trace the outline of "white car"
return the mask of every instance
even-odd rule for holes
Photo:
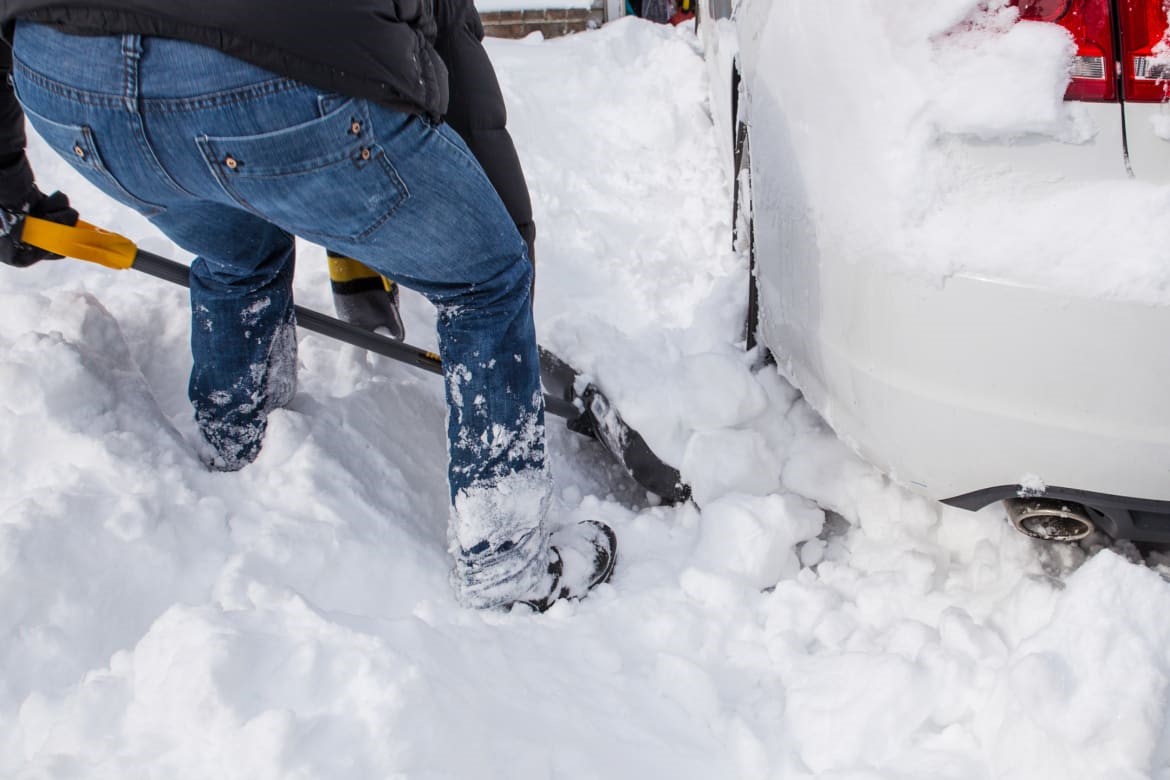
[[[1038,538],[1079,539],[1096,528],[1116,538],[1170,542],[1170,283],[1170,242],[1159,221],[1170,221],[1170,122],[1162,50],[1167,24],[1163,0],[1019,0],[972,18],[974,3],[960,0],[740,0],[701,0],[699,21],[736,182],[738,242],[754,256],[749,329],[842,439],[895,480],[931,498],[972,510],[1003,499],[1017,528]]]

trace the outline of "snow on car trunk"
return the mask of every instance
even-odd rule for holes
[[[1079,569],[1080,552],[1045,550],[1013,534],[998,511],[968,514],[909,496],[852,456],[773,371],[752,374],[737,349],[746,281],[744,262],[728,252],[728,181],[707,109],[706,71],[689,32],[629,20],[567,40],[488,43],[510,105],[511,123],[531,182],[540,232],[537,312],[543,340],[614,388],[624,412],[680,462],[695,484],[701,506],[653,507],[594,444],[553,426],[552,448],[563,519],[601,518],[618,529],[621,548],[615,579],[584,602],[558,604],[547,615],[480,613],[457,608],[447,583],[444,412],[441,382],[409,368],[303,333],[299,391],[290,409],[275,411],[261,458],[239,474],[207,474],[193,453],[194,428],[185,397],[188,312],[182,290],[64,260],[26,270],[0,269],[0,703],[0,776],[19,778],[408,778],[1119,777],[1170,776],[1166,720],[1170,589],[1155,573],[1106,551]],[[34,165],[43,186],[67,190],[89,218],[128,233],[157,251],[179,254],[139,219],[101,197],[34,141]],[[299,302],[324,309],[330,300],[322,250],[305,246],[297,282]],[[406,296],[408,330],[426,342],[431,311],[415,296]]]
[[[780,193],[758,193],[786,205],[785,230],[808,232],[823,253],[895,272],[928,276],[941,284],[955,273],[1050,288],[1058,292],[1155,304],[1170,304],[1170,270],[1162,249],[1170,240],[1170,222],[1163,218],[1170,189],[1126,178],[1120,105],[1063,101],[1076,45],[1066,30],[1054,24],[1018,20],[1018,11],[1004,0],[828,2],[804,0],[776,5],[769,15],[758,65],[759,83],[749,85],[760,124],[783,128],[783,138],[753,147],[755,165],[786,172]],[[1138,175],[1164,182],[1170,174],[1146,168]]]

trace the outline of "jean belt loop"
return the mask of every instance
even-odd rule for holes
[[[122,38],[123,72],[123,98],[126,108],[131,111],[137,111],[140,85],[139,71],[143,52],[142,36],[135,34],[124,34]]]

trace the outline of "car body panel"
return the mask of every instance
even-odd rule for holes
[[[748,125],[761,341],[774,353],[781,369],[848,444],[898,482],[941,501],[1005,485],[1051,485],[1150,501],[1170,501],[1170,350],[1163,348],[1170,329],[1170,307],[1067,293],[1005,279],[959,273],[940,279],[898,271],[889,246],[859,244],[827,251],[813,216],[816,210],[837,208],[822,192],[809,194],[793,134],[833,131],[788,115],[774,78],[806,78],[804,73],[759,73],[758,67],[768,43],[769,15],[778,7],[767,0],[741,0],[735,7],[739,67],[745,89],[737,120]],[[1131,175],[1124,126],[1130,125],[1129,152],[1137,176],[1157,180],[1170,177],[1170,144],[1154,131],[1166,106],[1111,103],[1077,103],[1094,132],[1077,144],[1039,136],[999,141],[949,138],[946,151],[954,168],[978,174],[1005,171],[1050,184],[1120,181]],[[711,18],[711,0],[702,0],[699,12]]]
[[[1142,180],[1163,183],[1170,182],[1170,104],[1124,103],[1127,147],[1130,167],[1135,177]],[[1162,128],[1161,136],[1155,129]]]
[[[1121,180],[1129,176],[1126,159],[1126,137],[1123,129],[1121,105],[1114,103],[1083,103],[1080,109],[1094,130],[1092,137],[1080,143],[1063,143],[1045,138],[1016,139],[1011,142],[981,141],[971,138],[952,138],[949,145],[953,154],[961,158],[955,163],[968,169],[972,175],[1006,170],[1039,181],[1047,180],[1055,184],[1069,184],[1106,180]]]
[[[940,287],[919,276],[887,273],[880,264],[823,262],[803,308],[808,325],[772,319],[774,295],[793,277],[761,270],[772,283],[761,284],[763,342],[781,347],[777,356],[786,373],[847,443],[900,483],[941,500],[997,485],[1040,482],[1117,495],[1170,501],[1170,420],[1165,389],[1170,383],[1170,350],[1148,351],[1149,334],[1170,332],[1170,308],[1104,300],[1086,300],[996,280],[956,276]],[[783,351],[786,345],[798,345],[799,354]]]

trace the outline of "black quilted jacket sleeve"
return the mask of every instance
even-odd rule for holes
[[[446,120],[465,141],[487,174],[528,245],[530,256],[535,260],[534,247],[535,233],[530,196],[522,168],[512,139],[506,128],[506,109],[496,74],[482,44],[484,33],[480,18],[470,0],[435,0],[435,13],[438,29],[435,47],[448,70],[449,103]]]
[[[15,96],[10,78],[12,67],[12,50],[6,42],[0,40],[0,206],[20,207],[27,200],[34,187],[33,174],[25,154],[26,139],[23,113]]]

